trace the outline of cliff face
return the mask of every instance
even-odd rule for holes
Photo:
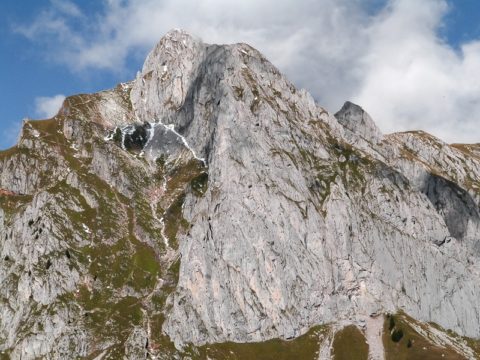
[[[274,338],[295,339],[318,324],[369,324],[372,315],[402,310],[417,320],[436,323],[463,336],[480,338],[480,213],[480,157],[477,145],[448,145],[422,131],[383,135],[366,112],[348,101],[335,116],[316,104],[307,92],[295,88],[257,51],[247,45],[207,45],[180,30],[168,33],[150,54],[137,78],[110,91],[68,98],[57,116],[49,120],[25,122],[18,146],[0,153],[0,297],[0,349],[13,358],[69,358],[72,354],[102,358],[180,357],[183,351],[201,358],[203,343],[260,342]],[[464,357],[476,356],[471,350],[451,342]]]

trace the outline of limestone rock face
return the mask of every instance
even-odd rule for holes
[[[478,336],[478,309],[474,300],[479,292],[475,276],[468,280],[463,277],[476,267],[476,247],[478,201],[468,193],[467,183],[461,190],[447,179],[456,167],[444,165],[445,175],[434,173],[420,159],[432,162],[435,155],[431,145],[416,143],[418,156],[409,158],[401,154],[408,142],[385,139],[369,116],[357,105],[347,103],[334,117],[316,105],[307,94],[297,91],[257,52],[244,45],[200,47],[196,42],[181,59],[200,58],[204,65],[189,75],[179,116],[166,116],[165,120],[183,131],[188,142],[207,159],[209,177],[207,193],[200,199],[187,196],[184,208],[185,217],[193,226],[179,244],[182,258],[178,287],[170,299],[172,308],[164,328],[177,344],[231,341],[259,341],[268,337],[294,337],[314,324],[401,308],[423,320],[434,321],[467,335]],[[146,103],[139,113],[159,112]],[[179,93],[164,87],[163,97]],[[398,166],[393,154],[398,154],[406,164]],[[162,57],[156,62],[170,68],[170,63]],[[459,262],[451,262],[451,256],[465,259]],[[462,285],[447,279],[462,278]],[[468,290],[461,295],[459,289],[467,284]],[[455,303],[459,295],[466,304]],[[184,326],[193,320],[198,326]],[[446,152],[459,152],[446,146]],[[156,54],[156,50],[149,57],[150,63]],[[178,51],[187,51],[181,43]]]
[[[448,145],[422,131],[384,135],[360,106],[347,102],[335,116],[318,105],[306,91],[296,89],[266,58],[246,44],[208,45],[179,29],[169,32],[152,51],[134,81],[100,94],[68,98],[56,118],[40,122],[26,121],[18,146],[0,154],[0,188],[10,193],[0,203],[0,290],[4,300],[0,305],[0,348],[13,358],[86,356],[139,358],[148,354],[162,358],[182,358],[187,345],[228,342],[259,342],[274,338],[292,339],[301,335],[317,324],[363,322],[371,315],[402,310],[420,321],[433,322],[467,337],[480,337],[480,158],[477,145]]]
[[[347,129],[357,136],[362,138],[367,141],[375,144],[381,141],[383,137],[381,132],[372,119],[361,107],[348,101],[343,106],[341,110],[334,115],[341,124]]]

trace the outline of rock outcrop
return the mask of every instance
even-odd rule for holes
[[[136,79],[107,92],[68,98],[57,116],[49,120],[25,122],[18,146],[0,154],[0,265],[1,301],[0,348],[14,358],[87,356],[140,358],[146,355],[175,358],[184,351],[199,356],[201,350],[187,350],[207,344],[229,342],[261,342],[272,338],[295,339],[317,325],[336,323],[365,324],[370,315],[403,311],[420,321],[433,322],[467,337],[480,338],[480,209],[480,156],[476,145],[449,145],[421,131],[383,135],[363,108],[348,102],[334,115],[319,106],[305,90],[297,90],[270,62],[248,44],[208,45],[182,31],[175,30],[167,34],[151,52]]]

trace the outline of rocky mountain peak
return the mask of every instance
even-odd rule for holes
[[[382,133],[368,113],[361,107],[349,101],[347,101],[340,110],[335,115],[340,124],[342,124],[345,128],[369,142],[373,143],[377,143],[381,141],[383,137]]]
[[[11,359],[60,358],[91,358],[224,359],[226,352],[237,358],[253,358],[277,346],[287,358],[328,359],[343,328],[354,327],[359,344],[368,339],[371,359],[383,359],[383,343],[396,351],[430,351],[439,357],[446,351],[472,359],[479,354],[462,339],[440,329],[439,325],[465,336],[480,337],[480,210],[480,162],[477,145],[444,144],[422,132],[382,135],[368,114],[360,106],[347,102],[335,117],[318,105],[306,91],[297,89],[261,53],[245,44],[209,45],[178,29],[168,33],[152,51],[134,80],[100,93],[68,97],[58,115],[49,120],[25,121],[19,145],[0,153],[0,333],[0,349]]]
[[[148,56],[143,66],[142,71],[138,73],[132,92],[132,102],[135,107],[141,110],[139,115],[143,121],[151,121],[153,117],[160,117],[162,114],[151,112],[153,105],[149,105],[151,101],[159,101],[165,104],[166,111],[179,109],[184,100],[185,92],[191,79],[192,74],[196,69],[203,59],[205,48],[204,44],[199,40],[194,38],[185,32],[179,30],[175,30],[170,32],[160,40],[157,45]],[[138,99],[142,99],[142,103],[137,102]]]
[[[158,67],[162,69],[171,65],[171,69],[174,69],[174,65],[178,65],[180,63],[185,63],[193,60],[193,59],[204,45],[201,39],[195,37],[183,30],[177,29],[171,30],[163,36],[147,57],[144,63],[142,71],[145,74]],[[176,59],[177,63],[170,63]]]

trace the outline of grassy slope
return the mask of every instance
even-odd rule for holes
[[[465,359],[465,357],[459,354],[455,349],[450,346],[440,346],[436,344],[431,340],[420,334],[415,330],[411,323],[418,324],[425,329],[427,325],[419,323],[402,312],[395,315],[387,315],[385,319],[383,337],[386,359],[391,360],[433,360],[437,359],[456,360]]]
[[[350,325],[337,332],[334,339],[332,349],[332,358],[335,360],[368,360],[368,352],[369,348],[364,335],[355,325]]]

